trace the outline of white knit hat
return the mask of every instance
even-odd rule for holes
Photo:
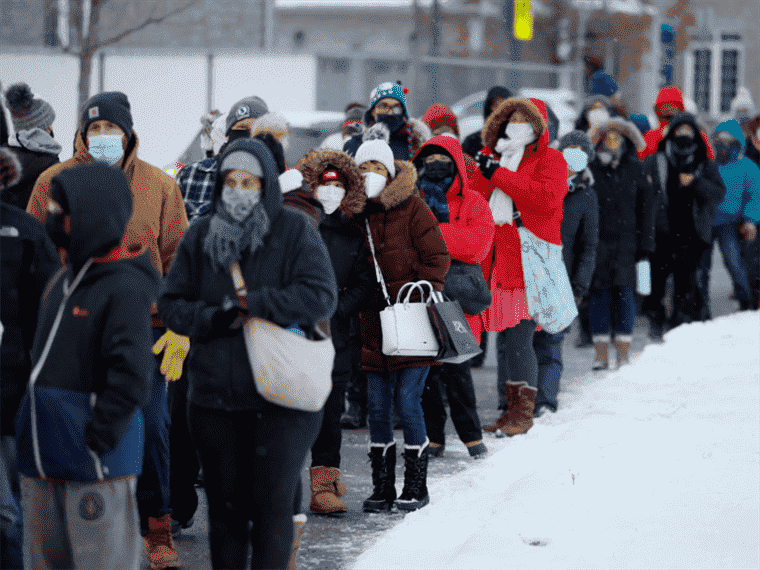
[[[375,139],[363,142],[357,151],[354,160],[357,166],[369,161],[376,161],[384,165],[391,178],[395,178],[396,172],[393,153],[389,145],[382,140]]]

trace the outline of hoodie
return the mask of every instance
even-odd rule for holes
[[[32,366],[40,370],[34,385],[29,384],[16,421],[19,470],[27,476],[91,482],[97,478],[96,462],[87,450],[92,449],[99,458],[104,475],[111,478],[141,473],[143,430],[139,407],[148,400],[155,363],[149,354],[153,342],[150,308],[159,291],[159,276],[151,265],[149,253],[143,248],[126,249],[119,246],[132,213],[132,200],[125,174],[101,163],[68,169],[52,179],[52,195],[71,216],[70,245],[66,265],[50,280],[40,306],[39,322],[32,353]],[[47,354],[44,350],[60,310],[62,317]],[[84,275],[69,298],[64,293],[79,275]],[[35,422],[41,437],[35,438],[32,426]],[[35,448],[40,450],[40,461],[35,461]]]
[[[33,188],[39,176],[46,170],[59,162],[58,156],[62,149],[49,133],[38,128],[17,132],[16,139],[20,146],[8,147],[18,158],[22,166],[22,176],[18,183],[3,190],[2,200],[22,209],[26,209]]]
[[[747,222],[756,223],[760,222],[760,168],[742,153],[740,157],[725,164],[719,164],[718,168],[726,188],[725,198],[718,204],[712,224],[714,226],[730,223]],[[742,152],[746,150],[746,141],[739,123],[733,119],[721,123],[717,126],[715,132],[728,132],[741,144]]]

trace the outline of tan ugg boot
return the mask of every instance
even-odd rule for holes
[[[609,342],[599,341],[594,341],[595,355],[595,359],[591,370],[598,371],[605,370],[609,368],[608,357]]]
[[[305,526],[305,521],[297,520],[297,518],[305,518],[305,515],[298,515],[294,517],[294,526],[293,541],[291,551],[291,555],[286,570],[296,570],[296,558]]]
[[[494,433],[499,437],[503,437],[502,428],[507,425],[510,413],[518,399],[520,386],[528,385],[524,382],[506,382],[507,396],[507,409],[503,411],[502,415],[491,424],[482,427],[482,430],[487,432]]]
[[[628,352],[629,350],[630,342],[625,340],[616,340],[616,362],[618,368],[623,365],[629,363],[629,356]]]
[[[533,425],[533,415],[537,389],[526,385],[520,386],[519,396],[515,405],[510,407],[510,417],[507,425],[501,428],[501,432],[505,435],[509,437],[527,432]]]
[[[345,495],[346,491],[346,487],[340,480],[340,470],[336,468],[318,466],[310,468],[311,484],[311,493],[310,510],[315,513],[320,514],[328,514],[332,515],[347,512],[347,506],[338,498]]]
[[[159,518],[149,517],[148,521],[149,527],[149,532],[144,538],[144,547],[147,559],[152,570],[159,570],[180,565],[179,557],[174,544],[171,531],[171,525],[172,521],[171,514],[166,513]]]

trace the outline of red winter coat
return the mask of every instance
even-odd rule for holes
[[[472,189],[465,163],[465,156],[462,151],[461,145],[456,139],[445,136],[436,136],[423,145],[414,158],[415,165],[419,165],[426,155],[442,152],[451,156],[456,166],[457,173],[447,193],[447,202],[449,210],[449,223],[438,223],[451,258],[468,263],[481,264],[492,249],[495,227],[490,209],[485,199],[478,193]],[[465,315],[472,331],[479,343],[482,330],[482,320],[479,316]]]

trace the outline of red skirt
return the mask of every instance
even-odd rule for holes
[[[498,289],[492,289],[493,301],[490,307],[481,314],[485,331],[499,331],[516,326],[522,320],[531,319],[528,309],[525,289]]]

